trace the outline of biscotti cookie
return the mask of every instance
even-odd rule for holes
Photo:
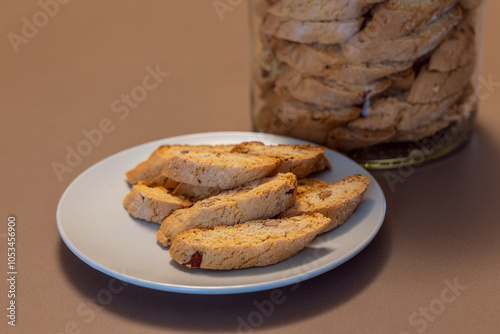
[[[396,134],[396,130],[394,128],[390,128],[377,130],[368,130],[352,128],[341,126],[331,130],[328,134],[327,141],[327,146],[331,147],[338,150],[346,152],[355,149],[364,148],[388,141]]]
[[[427,65],[422,68],[418,74],[411,88],[407,101],[411,103],[422,103],[439,102],[463,90],[465,86],[469,83],[474,69],[474,65],[472,63],[449,72],[430,71]]]
[[[140,181],[140,182],[133,186],[130,192],[126,196],[123,201],[124,206],[133,217],[160,224],[168,216],[177,209],[186,208],[191,206],[192,202],[181,196],[173,196],[168,190],[163,187],[148,187],[145,182]]]
[[[364,84],[373,82],[387,76],[409,69],[413,65],[413,61],[406,61],[392,62],[388,61],[377,63],[348,63],[346,59],[342,55],[340,46],[336,45],[328,46],[299,44],[275,39],[271,41],[274,43],[276,56],[279,60],[287,64],[302,73],[323,77],[328,80],[341,81],[351,84]]]
[[[463,20],[449,35],[447,39],[432,53],[428,67],[430,71],[449,72],[473,63],[475,56],[475,35],[474,28],[470,22]]]
[[[364,28],[356,37],[375,43],[381,40],[393,39],[404,36],[414,31],[422,28],[451,9],[457,2],[457,0],[441,0],[437,1],[431,0],[420,0],[416,1],[400,0],[387,0],[376,7],[370,20],[369,19]]]
[[[398,101],[397,104],[400,109],[397,125],[397,129],[400,131],[406,131],[418,128],[432,123],[441,118],[460,97],[463,92],[458,92],[440,101],[421,104],[414,104],[407,102]]]
[[[173,156],[169,158],[163,170],[163,174],[170,178],[180,182],[208,187],[214,187],[222,189],[232,189],[244,183],[264,177],[273,172],[280,163],[280,159],[264,156],[249,155],[238,153],[231,153],[225,152],[225,154],[209,152],[183,151],[177,156]]]
[[[255,180],[233,190],[229,190],[195,203],[191,208],[178,210],[164,220],[157,234],[157,239],[163,246],[168,246],[179,233],[194,228],[212,228],[218,225],[232,225],[254,219],[264,219],[272,217],[283,211],[291,205],[295,199],[297,182],[296,176],[290,172],[286,174],[279,174],[273,177]]]
[[[385,0],[338,0],[334,1],[330,0],[281,0],[269,8],[268,12],[281,17],[289,17],[297,20],[308,21],[342,21],[361,18],[366,13],[377,3]]]
[[[317,172],[329,167],[328,161],[324,155],[325,148],[321,146],[311,145],[306,144],[300,145],[289,145],[285,144],[273,145],[265,145],[260,142],[245,142],[238,145],[236,145],[232,152],[234,152],[251,155],[266,156],[280,159],[280,163],[273,172],[274,174],[291,172],[295,174],[297,178],[302,178],[312,173]],[[319,163],[323,160],[326,160],[326,163]]]
[[[161,173],[168,159],[185,151],[189,150],[215,152],[229,152],[233,147],[233,145],[163,145],[154,151],[146,161],[142,162],[133,169],[126,173],[127,181],[131,184],[137,184],[140,180],[151,186],[163,186],[166,188],[175,188],[179,182],[167,178],[167,177]]]
[[[269,42],[275,52],[276,56],[279,60],[288,64],[302,73],[320,73],[326,68],[344,65],[346,62],[342,54],[341,46],[336,44],[331,45],[304,44],[291,42],[275,38],[270,38]]]
[[[346,43],[343,49],[343,53],[348,62],[384,62],[382,61],[403,62],[413,60],[418,58],[428,53],[437,47],[447,36],[451,29],[459,23],[462,17],[462,11],[458,5],[434,21],[409,35],[394,39],[375,40],[371,39],[360,39],[355,36]]]
[[[305,185],[303,190],[299,184],[295,202],[292,206],[278,216],[280,218],[289,217],[306,214],[320,213],[326,217],[330,218],[331,222],[326,226],[324,232],[326,232],[344,223],[352,214],[361,202],[370,182],[370,177],[358,174],[347,177],[336,183],[325,185],[319,182],[315,185],[310,183]]]
[[[255,220],[233,226],[218,226],[211,230],[203,229],[193,229],[180,234],[174,239],[169,252],[172,259],[187,267],[220,270],[225,270],[265,266],[275,264],[287,259],[296,254],[311,242],[329,224],[330,219],[318,214],[279,219]]]
[[[278,95],[287,98],[292,98],[307,103],[315,104],[331,108],[344,108],[363,103],[368,94],[375,95],[382,92],[391,85],[390,79],[384,79],[365,85],[354,85],[336,81],[329,81],[322,78],[300,73],[291,67],[287,67],[283,72],[276,82],[275,90]]]
[[[402,130],[397,132],[391,139],[391,141],[398,142],[411,142],[423,139],[433,135],[440,130],[444,129],[449,126],[450,122],[443,119],[440,119],[428,124],[409,130]]]
[[[359,18],[346,21],[298,21],[294,19],[278,16],[268,13],[263,19],[261,27],[261,32],[267,35],[291,41],[303,43],[334,44],[343,43],[359,31],[363,22],[362,18]]]
[[[141,181],[145,182],[148,186],[163,186],[167,188],[175,187],[177,181],[170,182],[161,172],[164,166],[166,159],[161,155],[165,152],[171,149],[173,147],[170,145],[164,145],[155,150],[146,161],[144,161],[139,164],[133,169],[126,173],[127,181],[131,184],[136,184]]]

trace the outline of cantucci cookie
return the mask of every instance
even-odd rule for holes
[[[411,103],[425,103],[438,102],[462,91],[470,81],[474,68],[474,64],[471,63],[467,65],[448,72],[441,72],[429,70],[427,65],[421,69],[411,88],[407,101]]]
[[[277,16],[269,13],[264,17],[261,26],[261,32],[271,36],[291,41],[303,43],[334,44],[343,43],[359,31],[363,22],[363,18],[358,18],[345,21],[300,21],[290,18]]]
[[[398,142],[403,142],[420,140],[425,138],[431,136],[437,132],[449,126],[450,122],[443,119],[439,119],[441,120],[436,120],[432,123],[420,126],[411,130],[402,130],[397,132],[396,135],[391,138],[391,141]]]
[[[328,131],[332,128],[346,123],[357,118],[361,113],[361,108],[357,107],[350,107],[338,109],[323,107],[318,105],[308,104],[284,98],[277,97],[275,101],[264,107],[256,113],[256,122],[262,127],[268,129],[274,133],[302,139],[323,145],[326,141]]]
[[[434,21],[411,34],[394,39],[388,39],[378,40],[367,38],[359,38],[355,36],[347,42],[343,48],[343,53],[348,62],[381,62],[385,61],[402,62],[414,60],[428,53],[437,47],[447,36],[450,30],[459,23],[462,17],[462,12],[459,7],[455,7]]]
[[[341,81],[351,84],[364,84],[373,82],[389,75],[409,69],[413,65],[413,61],[408,61],[369,63],[348,63],[341,53],[341,49],[339,45],[326,46],[305,44],[301,44],[278,40],[271,41],[275,46],[276,57],[290,66],[302,73],[323,77],[328,80]]]
[[[222,189],[231,189],[250,181],[262,178],[273,172],[280,163],[280,159],[267,156],[260,156],[226,152],[222,153],[215,152],[202,152],[186,150],[181,151],[179,155],[170,157],[163,170],[163,174],[169,178],[173,179],[180,182],[208,187],[214,187]]]
[[[459,99],[463,92],[458,92],[440,101],[421,104],[413,104],[411,103],[398,101],[397,104],[399,105],[400,109],[397,125],[397,129],[401,131],[406,131],[429,125],[442,117],[449,109]]]
[[[167,177],[161,173],[168,159],[185,151],[190,150],[205,152],[229,152],[233,147],[233,145],[162,145],[151,154],[147,161],[142,162],[133,169],[126,173],[127,181],[131,184],[137,184],[140,180],[151,186],[163,186],[166,188],[175,188],[179,182],[167,178]]]
[[[327,141],[327,145],[342,151],[347,151],[355,149],[359,149],[371,146],[388,141],[396,134],[396,130],[391,127],[391,128],[376,130],[369,130],[352,128],[345,126],[333,128],[328,134]]]
[[[391,80],[387,79],[383,79],[366,85],[354,85],[336,81],[327,80],[319,77],[303,74],[288,66],[283,72],[276,82],[275,92],[282,97],[289,97],[307,103],[315,104],[331,108],[344,108],[363,103],[368,94],[375,95],[382,92],[391,85]]]
[[[292,206],[277,217],[281,218],[307,214],[320,213],[326,217],[330,218],[331,222],[326,226],[324,232],[328,231],[344,223],[352,214],[361,202],[370,182],[370,177],[357,174],[352,176],[347,177],[336,183],[326,185],[320,182],[314,181],[310,183],[304,183],[301,190],[301,185],[298,186],[298,192],[296,200]]]
[[[281,17],[288,17],[304,21],[342,21],[360,18],[377,3],[385,0],[338,0],[334,1],[330,0],[281,0],[269,8],[268,12]]]
[[[394,39],[408,34],[414,31],[422,28],[451,9],[457,2],[457,0],[441,0],[437,1],[431,0],[418,0],[414,1],[402,0],[387,0],[379,5],[374,11],[373,15],[364,28],[359,34],[357,38],[367,39],[374,43],[383,39]]]
[[[285,260],[296,254],[311,242],[329,224],[330,219],[318,214],[312,214],[280,219],[255,220],[233,226],[218,226],[211,230],[205,229],[193,229],[180,234],[174,240],[169,252],[171,257],[179,263],[187,267],[220,270],[226,270],[273,265]]]
[[[276,145],[265,145],[260,142],[245,142],[235,146],[233,152],[251,155],[268,156],[280,159],[280,163],[272,173],[284,173],[291,172],[295,174],[298,178],[302,178],[314,172],[317,172],[329,167],[328,161],[324,155],[325,147],[305,144],[301,145],[288,145],[284,144]]]
[[[163,168],[166,161],[162,154],[173,147],[170,145],[164,145],[166,146],[161,146],[153,152],[147,160],[140,163],[135,168],[131,170],[126,173],[127,181],[131,184],[136,184],[141,181],[145,182],[148,186],[164,186],[167,188],[175,187],[177,182],[173,181],[169,181],[161,172]]]
[[[148,187],[145,182],[140,181],[140,182],[133,186],[130,192],[126,196],[123,201],[124,206],[133,217],[160,224],[168,216],[173,212],[178,209],[190,207],[193,203],[183,197],[172,195],[168,190],[162,187]]]
[[[429,61],[429,71],[449,72],[472,63],[475,57],[475,34],[473,24],[464,20],[451,32],[446,40],[433,52]]]
[[[294,201],[296,194],[297,179],[295,175],[291,173],[279,174],[273,177],[255,180],[233,190],[226,191],[220,194],[195,203],[192,207],[178,210],[164,220],[157,234],[157,239],[163,246],[168,246],[179,233],[195,228],[213,228],[219,225],[232,225],[254,219],[264,219],[272,217],[287,209]]]

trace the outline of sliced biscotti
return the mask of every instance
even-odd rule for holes
[[[127,181],[131,184],[136,184],[140,181],[144,181],[148,186],[163,186],[167,188],[175,188],[178,182],[167,178],[167,177],[161,173],[168,159],[183,152],[189,151],[208,152],[227,152],[231,150],[234,145],[163,145],[154,151],[146,161],[142,162],[133,169],[126,173]]]
[[[467,65],[474,61],[476,51],[475,36],[475,32],[473,24],[468,16],[449,34],[449,35],[437,49],[433,52],[429,61],[429,70],[433,71],[448,72]]]
[[[356,128],[352,128],[347,126],[340,126],[342,127],[337,127],[329,131],[326,143],[326,145],[335,149],[346,152],[347,151],[354,150],[371,146],[391,140],[396,133],[396,129],[391,128],[376,130],[369,130]]]
[[[141,181],[132,187],[131,191],[126,196],[123,201],[124,206],[133,217],[160,224],[168,216],[173,212],[178,209],[190,207],[193,203],[184,197],[172,195],[168,190],[163,187],[149,187],[145,182]]]
[[[462,10],[457,6],[447,12],[437,19],[420,29],[415,31],[408,35],[393,39],[389,39],[377,40],[355,36],[348,41],[343,48],[343,53],[348,62],[382,62],[386,61],[399,62],[403,62],[413,60],[427,54],[438,46],[447,36],[450,31],[459,23],[462,18]]]
[[[434,20],[442,15],[456,5],[457,0],[419,0],[415,1],[401,0],[387,0],[376,8],[371,19],[366,24],[363,30],[359,33],[364,39],[368,39],[375,42],[384,39],[392,39],[406,35],[427,25]]]
[[[279,215],[280,218],[289,217],[305,214],[320,213],[332,220],[325,229],[324,232],[328,231],[338,226],[346,221],[352,214],[362,200],[370,182],[370,177],[357,174],[352,176],[347,177],[336,183],[326,185],[319,183],[316,185],[306,184],[306,189],[299,190],[294,204],[288,209]]]
[[[428,65],[423,67],[418,74],[410,90],[407,101],[411,103],[425,103],[438,102],[462,91],[470,81],[475,65],[472,63],[448,72],[429,71]]]
[[[329,167],[328,161],[324,155],[325,147],[305,144],[301,145],[288,145],[284,144],[274,145],[265,145],[260,142],[244,142],[234,147],[233,152],[251,155],[266,156],[280,159],[280,163],[273,172],[273,174],[292,172],[300,179],[311,173],[319,171]]]
[[[363,18],[359,18],[343,21],[299,21],[291,18],[278,16],[268,13],[264,18],[261,25],[261,32],[268,35],[287,40],[302,43],[335,44],[343,43],[359,31],[363,22]]]
[[[173,145],[164,145],[155,150],[146,161],[144,161],[139,164],[133,169],[126,173],[127,181],[133,185],[138,183],[141,181],[145,182],[148,186],[164,186],[168,188],[175,187],[176,181],[170,182],[168,180],[161,172],[163,168],[166,161],[162,155],[165,152],[171,149]]]
[[[324,107],[335,108],[345,108],[363,103],[368,95],[375,95],[389,88],[392,82],[388,79],[384,79],[364,85],[358,85],[348,84],[344,82],[328,80],[318,77],[301,73],[291,67],[287,67],[283,72],[276,82],[275,90],[278,95],[287,98],[292,98],[307,103],[316,104]]]
[[[364,84],[373,82],[389,75],[394,74],[409,69],[413,65],[412,61],[368,63],[348,63],[342,54],[340,46],[336,45],[331,45],[325,46],[321,45],[292,43],[287,41],[275,39],[271,41],[275,48],[276,57],[281,61],[298,70],[299,72],[323,77],[329,80],[342,81],[351,84]]]
[[[268,12],[278,16],[293,18],[297,20],[310,21],[330,21],[334,20],[338,21],[342,21],[359,18],[369,11],[371,7],[377,3],[384,1],[382,0],[301,0],[282,0],[277,2],[267,10]]]
[[[287,209],[295,201],[297,181],[296,177],[293,173],[277,174],[273,177],[252,181],[239,187],[195,203],[192,207],[178,210],[164,220],[156,235],[159,242],[167,247],[179,233],[195,228],[213,228],[219,225],[231,225],[255,219],[264,219],[272,217]]]
[[[231,189],[250,181],[262,178],[270,174],[280,163],[280,159],[267,156],[260,156],[229,152],[224,152],[224,154],[217,152],[208,152],[186,151],[178,155],[170,157],[163,170],[163,174],[169,178],[182,182],[194,185],[224,189]]]
[[[329,224],[330,219],[318,214],[312,214],[280,219],[255,220],[233,226],[218,226],[211,230],[203,229],[195,229],[182,233],[175,238],[169,252],[171,257],[179,263],[188,267],[221,270],[227,270],[272,265],[287,259],[296,254],[311,242]]]

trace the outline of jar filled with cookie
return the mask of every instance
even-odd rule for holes
[[[252,44],[252,68],[251,111],[254,130],[304,139],[342,152],[368,168],[388,168],[417,163],[441,156],[454,150],[467,141],[473,128],[478,102],[482,25],[486,0],[250,0]]]

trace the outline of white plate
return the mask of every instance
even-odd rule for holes
[[[364,169],[348,158],[330,150],[325,151],[333,169],[313,175],[329,183],[357,173],[371,176],[371,182],[364,199],[350,219],[345,224],[318,237],[298,254],[287,260],[272,266],[228,271],[215,271],[184,268],[171,259],[168,252],[156,242],[155,233],[160,225],[132,218],[122,206],[122,200],[130,189],[124,174],[149,156],[159,146],[165,144],[234,144],[246,141],[261,141],[267,144],[302,144],[306,142],[285,137],[249,132],[214,132],[175,137],[144,144],[115,154],[92,166],[76,178],[64,192],[57,209],[57,223],[61,237],[71,251],[87,264],[111,276],[130,283],[154,289],[185,293],[210,294],[223,294],[249,292],[274,288],[291,284],[316,276],[342,264],[358,253],[374,238],[382,224],[385,213],[385,200],[382,190],[374,178]]]

